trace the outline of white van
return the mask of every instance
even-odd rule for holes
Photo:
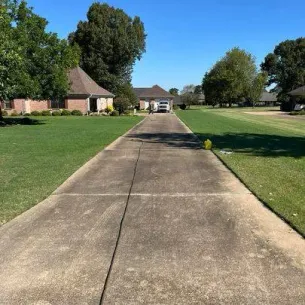
[[[159,100],[158,107],[158,112],[165,112],[169,113],[171,109],[170,108],[170,102],[166,100],[161,100],[160,102]]]

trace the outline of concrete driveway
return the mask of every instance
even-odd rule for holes
[[[211,152],[201,150],[198,141],[174,115],[152,115],[93,159],[76,173],[46,200],[26,213],[0,228],[0,304],[33,304],[37,305],[58,304],[111,304],[115,305],[158,304],[305,304],[305,241],[259,202],[220,162]]]

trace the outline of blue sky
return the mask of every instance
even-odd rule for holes
[[[252,53],[257,59],[258,66],[268,52],[272,52],[276,44],[284,40],[305,36],[305,19],[304,15],[305,5],[305,0],[276,0],[247,0],[215,0],[211,1],[199,0],[111,0],[106,2],[111,5],[122,9],[128,14],[132,16],[138,15],[144,22],[147,34],[147,51],[139,62],[135,66],[133,76],[133,86],[138,87],[144,87],[158,84],[166,89],[176,87],[180,89],[187,84],[200,84],[204,73],[230,48],[238,46]],[[36,13],[48,19],[49,23],[49,30],[58,33],[60,37],[65,38],[70,32],[75,30],[79,20],[85,20],[87,11],[93,0],[54,0],[50,1],[42,0],[28,0],[29,5],[33,6]]]

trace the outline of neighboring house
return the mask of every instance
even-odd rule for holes
[[[173,95],[172,95],[168,92],[157,85],[154,86],[150,88],[134,88],[134,91],[138,99],[139,103],[139,108],[142,110],[148,109],[150,103],[154,104],[155,109],[157,109],[159,101],[164,100],[168,100],[170,103],[172,108],[174,97]]]
[[[181,106],[183,103],[181,99],[181,96],[175,96],[174,99],[173,104],[179,106]]]
[[[275,105],[275,104],[277,101],[277,95],[276,93],[272,93],[267,91],[263,91],[261,96],[259,100],[259,102],[266,104],[264,105],[268,105],[272,104]]]
[[[73,110],[79,110],[84,114],[91,112],[97,112],[102,111],[110,105],[113,105],[113,101],[114,95],[101,87],[93,80],[79,67],[77,67],[69,72],[70,89],[67,96],[63,100],[45,101],[38,101],[19,98],[12,101],[2,103],[2,109],[10,113],[14,111],[18,113],[29,113],[33,111],[64,109]]]
[[[304,97],[305,95],[305,86],[301,86],[303,87],[300,87],[288,93],[289,95],[297,97]]]

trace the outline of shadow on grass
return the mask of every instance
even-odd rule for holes
[[[239,153],[251,154],[255,156],[270,157],[282,157],[280,156],[299,158],[305,156],[305,137],[293,137],[277,135],[248,133],[227,133],[220,135],[197,133],[196,135],[201,139],[200,143],[198,140],[193,134],[185,133],[136,133],[126,136],[134,141],[139,141],[152,144],[160,145],[164,147],[180,148],[199,149],[202,147],[202,141],[209,139],[213,142],[213,146],[219,149],[229,149]]]
[[[1,121],[0,122],[0,127],[6,127],[16,125],[41,125],[46,124],[41,120],[39,120],[26,117],[20,118],[21,117],[15,118],[9,117],[11,118],[5,118]]]
[[[282,157],[280,156],[299,158],[305,156],[305,137],[293,137],[278,135],[263,134],[247,133],[226,133],[222,135],[204,134],[196,134],[200,139],[204,140],[208,138],[213,142],[214,147],[221,149],[230,149],[236,152],[240,153],[251,154],[255,156],[270,157]]]

